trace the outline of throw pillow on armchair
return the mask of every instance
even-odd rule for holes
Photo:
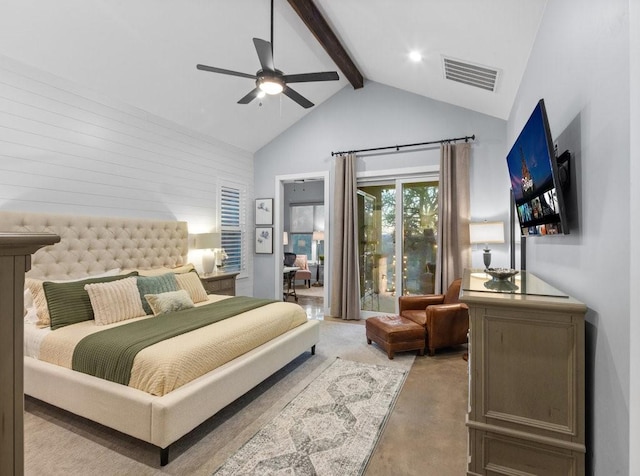
[[[296,271],[295,280],[303,280],[306,286],[309,287],[311,286],[311,271],[309,270],[307,256],[305,255],[296,255],[296,259],[293,266],[300,268],[300,269]]]

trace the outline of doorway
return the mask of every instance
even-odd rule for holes
[[[330,202],[328,190],[328,173],[319,173],[276,176],[276,184],[274,235],[279,243],[273,251],[276,262],[276,295],[283,292],[279,286],[282,281],[284,252],[296,254],[300,262],[307,272],[299,274],[299,279],[295,279],[292,284],[297,302],[303,306],[310,318],[322,318],[327,311],[329,287],[325,278],[329,272],[328,256],[329,252],[328,245],[330,233],[328,206]]]
[[[438,203],[438,180],[433,177],[417,177],[362,184],[358,185],[358,241],[360,261],[360,288],[361,310],[366,316],[381,313],[397,313],[397,296],[426,294],[433,293],[437,247]]]

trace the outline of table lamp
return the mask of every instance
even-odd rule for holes
[[[486,222],[477,222],[469,224],[470,240],[471,244],[484,243],[485,245],[483,258],[485,269],[490,267],[491,261],[491,251],[488,244],[499,243],[504,243],[504,222],[499,221],[493,222]]]
[[[195,243],[194,248],[204,250],[202,257],[202,265],[204,274],[212,274],[216,263],[216,256],[213,252],[213,249],[221,247],[221,233],[201,233],[195,235]]]

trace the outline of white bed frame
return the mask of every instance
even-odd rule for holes
[[[24,364],[24,389],[26,394],[159,447],[161,466],[169,462],[169,446],[174,442],[307,350],[314,354],[319,338],[319,321],[308,322],[278,337],[189,383],[163,396],[154,396],[142,391],[27,357]],[[188,247],[187,222],[140,220],[136,219],[34,214],[30,213],[0,212],[0,231],[51,232],[61,236],[61,243],[40,249],[32,258],[32,268],[27,276],[43,279],[77,278],[119,267],[137,269],[167,266],[171,267],[185,264]]]

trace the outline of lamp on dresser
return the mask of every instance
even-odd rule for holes
[[[221,233],[201,233],[195,235],[195,243],[194,248],[204,250],[202,257],[202,265],[204,274],[212,274],[216,263],[216,256],[213,252],[213,250],[221,247]]]
[[[491,261],[491,251],[488,244],[504,243],[504,222],[500,221],[491,222],[485,221],[483,222],[473,222],[469,224],[470,240],[471,244],[485,243],[483,258],[485,269],[490,267]]]

